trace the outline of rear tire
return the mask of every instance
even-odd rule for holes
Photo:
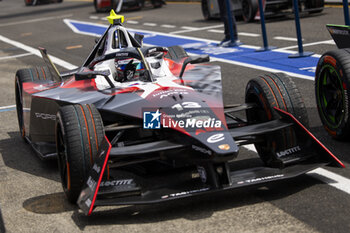
[[[163,4],[162,0],[151,0],[151,1],[153,8],[161,8]]]
[[[263,75],[249,81],[246,88],[245,101],[247,103],[255,103],[258,107],[247,110],[247,118],[249,123],[259,123],[273,120],[280,119],[280,115],[274,110],[274,106],[290,113],[295,117],[307,128],[309,124],[306,108],[298,89],[292,79],[288,76],[281,73],[275,74],[272,73]],[[264,142],[254,144],[261,159],[266,165],[274,167],[280,167],[281,163],[276,156],[276,152],[295,147],[297,142],[295,132],[290,128],[289,128],[275,132],[264,137]]]
[[[24,0],[25,5],[28,6],[32,6],[34,1],[35,0]]]
[[[110,7],[103,8],[99,8],[98,3],[97,5],[97,0],[94,0],[94,4],[95,10],[97,13],[104,13],[110,11],[112,9],[114,0],[111,0],[110,5]]]
[[[90,170],[97,156],[98,148],[104,136],[103,123],[99,113],[93,105],[69,105],[67,106],[61,107],[57,115],[56,126],[56,144],[58,159],[58,164],[61,177],[61,181],[64,192],[68,200],[72,203],[76,203],[82,188]]]
[[[350,97],[347,90],[350,86],[350,49],[339,49],[337,50],[329,51],[322,55],[317,66],[315,80],[315,92],[318,111],[321,120],[324,127],[333,138],[340,139],[345,139],[349,137],[350,133]]]
[[[201,7],[203,16],[205,20],[209,20],[212,19],[212,15],[210,14],[210,10],[208,2],[208,0],[202,0],[201,3]]]
[[[323,11],[324,4],[324,0],[307,0],[305,3],[305,8],[308,9],[312,9],[310,10],[309,11],[309,13],[313,14],[315,13],[319,13]],[[311,10],[314,9],[316,9],[316,10]],[[319,9],[319,8],[323,8],[321,9]],[[317,9],[315,8],[318,8],[318,9]]]
[[[258,5],[257,0],[241,0],[242,14],[242,16],[245,22],[253,22],[256,14],[258,10]]]
[[[21,69],[16,72],[15,81],[15,93],[16,105],[17,115],[20,133],[22,138],[26,141],[25,139],[26,133],[24,122],[23,109],[24,105],[23,98],[23,83],[28,82],[34,82],[40,80],[49,80],[53,81],[53,78],[50,73],[48,67],[34,67],[36,68],[31,68]]]

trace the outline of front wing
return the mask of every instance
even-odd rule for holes
[[[110,153],[112,147],[107,138],[104,139],[100,146],[99,156],[91,170],[89,176],[77,202],[79,206],[86,215],[90,215],[96,206],[122,205],[131,204],[148,204],[155,203],[209,193],[265,183],[273,181],[296,177],[309,171],[324,165],[333,165],[341,167],[345,167],[343,163],[335,156],[318,140],[292,115],[282,110],[275,108],[281,116],[280,125],[292,125],[299,138],[302,140],[301,150],[293,153],[294,162],[287,166],[277,168],[273,168],[261,166],[240,170],[232,169],[226,164],[222,166],[227,182],[219,184],[214,187],[203,182],[203,178],[210,179],[210,172],[217,169],[217,167],[206,168],[195,171],[187,171],[176,175],[172,174],[165,176],[152,178],[154,184],[151,188],[141,189],[144,183],[149,183],[146,178],[131,176],[129,178],[116,180],[108,180],[101,183]],[[270,133],[271,127],[266,125],[266,131]],[[261,126],[256,133],[261,133],[264,131]],[[240,135],[244,134],[244,126],[240,130]],[[247,134],[252,134],[251,130],[247,130]]]

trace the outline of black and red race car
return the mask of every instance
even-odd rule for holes
[[[62,0],[24,0],[25,5],[28,6],[34,6],[38,4],[45,3],[52,3],[50,2],[57,3],[61,3],[64,1]]]
[[[180,47],[147,47],[142,45],[142,34],[132,34],[122,25],[123,17],[115,15],[113,11],[109,17],[111,25],[101,37],[82,66],[78,69],[60,73],[50,61],[44,49],[40,49],[48,66],[18,70],[16,74],[16,101],[19,126],[22,136],[42,158],[57,157],[63,189],[69,201],[77,203],[86,214],[90,214],[95,206],[154,203],[294,177],[323,165],[345,166],[308,131],[308,118],[302,98],[292,79],[282,74],[265,74],[250,80],[246,86],[245,103],[228,106],[223,105],[220,66],[206,64],[209,60],[209,56],[190,56]],[[256,157],[239,156],[240,148],[253,143],[258,153]]]
[[[139,10],[145,6],[146,5],[147,5],[145,0],[94,0],[94,5],[96,12],[107,12],[111,10],[112,9],[116,11],[118,14],[120,11],[129,10]],[[150,0],[150,4],[155,8],[159,8],[166,4],[164,0]]]

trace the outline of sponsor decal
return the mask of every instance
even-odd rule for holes
[[[56,119],[56,115],[52,115],[47,113],[35,113],[35,116],[38,118],[40,118],[44,120],[51,120],[55,121]]]
[[[191,128],[195,129],[202,128],[222,129],[222,121],[206,115],[194,116],[192,115],[196,114],[205,114],[208,112],[205,110],[191,110],[186,112],[182,112],[178,114],[168,115],[164,113],[160,113],[159,110],[155,111],[143,111],[143,129],[160,129],[162,124],[162,128],[178,128],[176,127],[189,129]],[[181,107],[183,109],[188,107],[186,106],[197,106],[192,104],[195,102],[185,102],[181,104],[183,105],[177,104],[172,107],[176,109]]]
[[[143,128],[146,129],[159,129],[161,128],[160,119],[161,113],[159,113],[159,109],[155,112],[144,112],[143,115]]]
[[[190,94],[188,92],[181,89],[174,89],[176,90],[172,90],[160,91],[154,94],[153,93],[153,97],[155,97],[159,96],[160,99],[170,96],[177,95],[186,95]]]
[[[221,121],[214,118],[209,118],[205,120],[193,118],[188,118],[184,120],[175,120],[167,117],[163,117],[162,119],[162,123],[164,128],[174,128],[178,127],[183,128],[221,128],[222,124],[222,122]],[[179,115],[179,119],[186,116]]]
[[[282,157],[295,153],[299,151],[301,151],[301,150],[300,146],[296,146],[291,148],[290,148],[283,151],[277,152],[276,153],[277,157],[281,158]]]
[[[90,208],[90,207],[92,203],[93,202],[89,199],[88,198],[85,202],[85,205]]]
[[[195,193],[207,191],[210,189],[208,188],[203,188],[201,189],[195,190],[185,191],[177,193],[175,193],[167,195],[162,196],[161,199],[165,199],[173,197],[177,197],[185,195],[193,194]]]
[[[222,144],[218,146],[219,149],[224,150],[229,150],[230,148],[231,147],[227,144]]]
[[[253,183],[258,182],[270,180],[278,178],[284,177],[284,174],[277,174],[279,175],[274,175],[263,177],[256,178],[252,179],[249,179],[237,182],[237,184]]]
[[[118,57],[128,57],[129,55],[129,53],[116,53],[115,56]]]
[[[90,176],[87,181],[86,183],[88,187],[92,190],[94,190],[96,186],[97,182]]]
[[[93,169],[94,170],[98,173],[100,173],[101,169],[101,167],[96,164],[94,164]]]
[[[212,151],[208,149],[203,148],[195,145],[192,145],[192,149],[196,151],[198,151],[204,154],[212,155]]]
[[[100,187],[116,186],[129,185],[133,183],[133,179],[125,179],[123,180],[119,180],[103,181],[101,182]]]
[[[330,34],[345,35],[349,35],[349,32],[344,30],[334,29],[330,29],[328,30],[332,33]]]
[[[218,133],[220,134],[215,134],[209,137],[207,140],[208,143],[216,143],[221,141],[225,139],[224,134],[222,133]]]

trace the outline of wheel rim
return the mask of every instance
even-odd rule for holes
[[[67,152],[66,147],[63,136],[61,130],[58,130],[57,135],[57,152],[59,169],[62,183],[62,185],[65,191],[68,190],[70,190],[70,179],[69,168],[69,164],[67,160]]]
[[[23,100],[21,90],[21,86],[17,78],[16,81],[16,88],[15,92],[16,98],[16,106],[18,121],[20,132],[23,138],[25,135],[24,123],[23,116]]]
[[[340,76],[337,70],[332,66],[327,64],[321,70],[317,85],[317,98],[319,106],[319,110],[327,124],[333,128],[337,128],[342,122],[344,118],[344,114],[345,98],[343,86]]]

